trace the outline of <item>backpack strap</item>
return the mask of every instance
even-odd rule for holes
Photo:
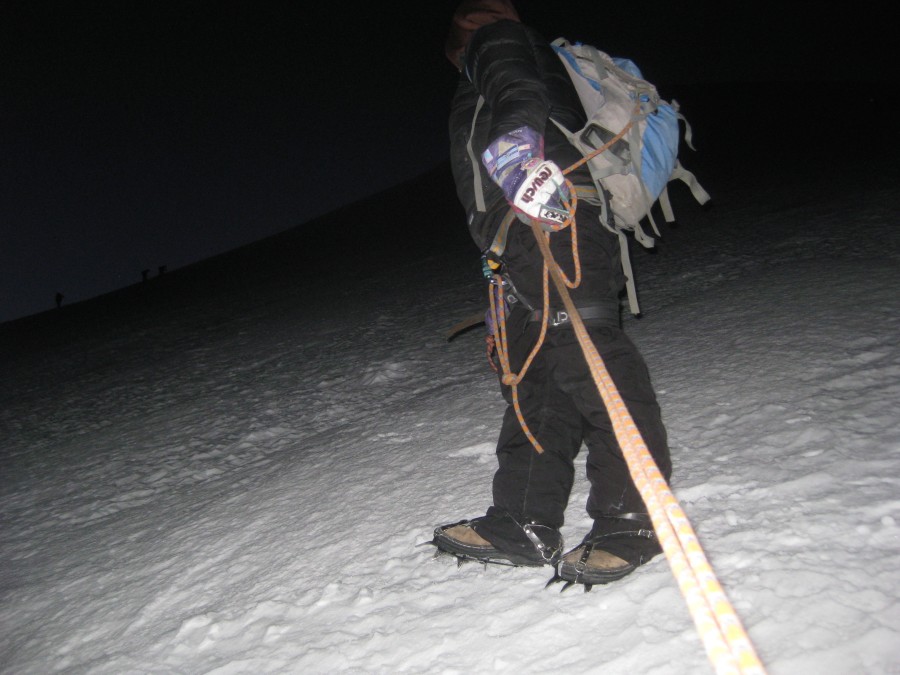
[[[617,236],[619,240],[620,250],[620,259],[625,279],[626,289],[630,310],[633,315],[638,315],[640,311],[633,271],[630,259],[629,248],[629,242],[625,230],[615,226],[614,217],[609,206],[609,199],[604,190],[599,191],[594,187],[575,186],[575,193],[578,198],[600,206],[601,212],[599,216],[599,220],[602,226]],[[647,247],[652,247],[654,243],[653,239],[644,233],[639,224],[634,227],[635,238],[643,237],[644,241],[638,240]],[[649,245],[644,243],[649,240]]]
[[[689,188],[692,194],[698,203],[702,205],[708,202],[712,198],[699,183],[693,173],[683,167],[678,160],[676,162],[675,167],[671,176],[670,180],[678,179],[685,183]]]
[[[663,189],[658,198],[658,203],[659,203],[665,219],[667,223],[671,223],[675,221],[675,217],[668,194],[668,186],[663,188]]]
[[[633,152],[632,162],[635,168],[635,174],[638,179],[646,209],[646,217],[657,237],[662,236],[652,214],[652,207],[655,200],[651,196],[642,177],[642,161],[643,145],[637,117],[635,117],[634,122],[629,132],[629,144],[632,149],[637,149],[637,152]],[[635,223],[633,227],[636,239],[647,248],[652,248],[654,239],[644,233],[640,223]]]
[[[699,183],[694,174],[686,169],[681,165],[680,160],[676,158],[675,166],[669,180],[679,179],[687,185],[696,201],[702,205],[708,202],[711,198],[707,192]],[[673,100],[671,104],[676,113],[677,119],[684,123],[684,132],[683,137],[686,144],[690,149],[696,151],[692,143],[692,129],[686,118],[679,111],[680,107],[677,101]],[[666,190],[664,190],[660,200],[668,222],[672,222],[674,218]]]
[[[476,208],[479,212],[486,212],[486,207],[484,197],[484,192],[481,179],[480,162],[476,156],[472,145],[478,113],[485,103],[485,99],[480,94],[474,112],[469,136],[466,147],[473,170],[473,179]]]
[[[476,209],[480,212],[486,212],[486,207],[480,169],[480,160],[476,157],[472,142],[478,115],[485,102],[484,97],[479,95],[476,105],[466,147],[473,170],[473,185],[476,205]],[[511,207],[502,219],[491,245],[488,250],[483,252],[485,256],[490,251],[498,260],[505,250],[510,225],[515,218],[515,213]]]
[[[509,228],[512,222],[517,218],[514,210],[511,207],[504,216],[499,226],[489,250],[499,258],[504,254],[507,241]]]
[[[680,106],[678,102],[673,99],[671,105],[676,114],[677,119],[684,123],[685,126],[684,137],[685,142],[691,150],[697,151],[696,150],[692,143],[692,130],[690,124],[683,114],[680,113]]]

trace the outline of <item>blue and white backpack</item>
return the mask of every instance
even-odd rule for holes
[[[687,184],[698,203],[705,204],[711,197],[699,184],[693,174],[682,167],[678,159],[679,139],[679,119],[685,122],[685,141],[691,148],[691,129],[678,110],[677,102],[668,103],[660,98],[654,85],[644,80],[638,67],[631,60],[614,58],[592,46],[559,38],[551,44],[568,71],[587,115],[587,124],[580,130],[568,130],[553,119],[557,127],[582,154],[590,157],[587,164],[598,190],[605,188],[610,195],[609,211],[600,217],[604,225],[619,235],[631,313],[639,314],[625,232],[631,231],[638,242],[648,248],[654,246],[654,239],[642,230],[641,221],[647,219],[658,237],[659,232],[651,213],[652,206],[658,201],[667,223],[675,220],[667,192],[667,183],[678,178]]]

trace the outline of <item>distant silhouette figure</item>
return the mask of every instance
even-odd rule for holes
[[[148,278],[150,271],[149,269],[146,269],[142,270],[142,281],[145,282],[149,279]]]
[[[64,297],[64,296],[61,292],[57,292],[55,298],[56,305],[57,309],[61,308]]]

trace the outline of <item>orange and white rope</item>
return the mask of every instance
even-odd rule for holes
[[[664,553],[676,578],[709,657],[719,675],[764,675],[765,671],[750,640],[717,579],[686,516],[658,468],[588,333],[567,290],[565,280],[551,253],[547,239],[539,224],[534,222],[532,227],[552,279],[569,315],[596,385],[607,410],[631,475],[646,505]]]

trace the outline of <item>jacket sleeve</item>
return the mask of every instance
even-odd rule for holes
[[[543,134],[550,114],[551,105],[549,93],[536,54],[536,35],[524,25],[514,21],[504,20],[480,28],[473,36],[466,53],[466,72],[477,90],[484,98],[492,113],[489,138],[493,139],[505,133],[526,125]]]
[[[473,35],[465,55],[465,70],[453,99],[449,123],[451,147],[451,163],[460,201],[466,211],[470,233],[482,251],[489,246],[503,217],[510,210],[502,191],[490,179],[480,160],[480,156],[489,143],[501,135],[524,125],[529,126],[544,135],[544,156],[567,168],[582,158],[581,154],[549,120],[551,116],[569,129],[580,129],[585,123],[585,116],[576,92],[562,63],[550,45],[537,31],[517,22],[505,20],[481,27]],[[592,185],[591,177],[585,164],[568,175],[576,185]],[[484,201],[484,210],[476,208],[476,172]],[[484,106],[475,119],[475,111],[480,95],[485,99]]]

